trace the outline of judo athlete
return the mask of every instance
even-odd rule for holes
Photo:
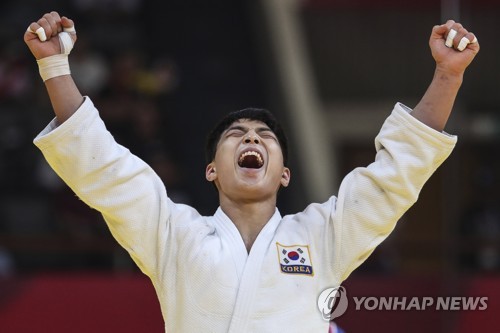
[[[245,109],[231,113],[216,125],[208,140],[206,179],[216,185],[220,205],[212,216],[202,216],[193,207],[172,202],[164,185],[152,168],[115,141],[106,128],[90,98],[81,95],[71,76],[68,57],[77,37],[74,22],[51,11],[30,24],[23,38],[35,58],[56,116],[33,141],[54,170],[85,203],[101,212],[114,237],[128,252],[138,266],[152,281],[160,303],[166,332],[329,332],[329,322],[324,320],[317,306],[318,295],[327,288],[340,285],[392,231],[397,221],[415,202],[423,185],[453,150],[457,137],[443,132],[463,79],[464,72],[479,51],[477,37],[453,20],[432,28],[429,44],[436,66],[430,85],[420,101],[413,109],[397,102],[375,138],[376,158],[369,166],[355,169],[344,178],[336,195],[321,203],[313,203],[294,215],[282,216],[276,206],[278,189],[289,186],[292,174],[287,166],[288,145],[283,130],[270,112],[260,109]]]

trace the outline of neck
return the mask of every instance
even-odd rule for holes
[[[258,235],[263,228],[274,214],[276,209],[276,200],[269,200],[261,202],[249,202],[243,203],[221,198],[220,204],[221,208],[224,212],[231,220],[235,225],[239,232],[245,244],[247,251],[249,252]]]

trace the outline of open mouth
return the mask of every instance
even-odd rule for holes
[[[245,168],[258,169],[262,167],[264,163],[263,159],[260,153],[256,151],[247,151],[243,153],[239,156],[238,163],[239,167]]]

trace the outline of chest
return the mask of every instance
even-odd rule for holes
[[[300,303],[311,308],[315,307],[316,297],[329,279],[329,269],[323,265],[321,244],[313,243],[307,232],[282,232],[278,230],[271,234],[259,236],[248,254],[243,242],[217,233],[200,241],[196,247],[192,246],[185,248],[185,252],[179,256],[182,262],[179,266],[183,277],[183,289],[189,293],[189,297],[197,306],[205,311],[222,315],[232,315],[235,305],[243,298],[251,298],[257,313],[267,314],[286,311]]]

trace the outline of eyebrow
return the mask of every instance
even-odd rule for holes
[[[244,126],[238,125],[232,125],[225,131],[226,133],[232,130],[239,130],[246,133],[247,132],[249,131],[249,128]],[[257,133],[268,132],[275,133],[268,127],[257,127],[255,130]]]

